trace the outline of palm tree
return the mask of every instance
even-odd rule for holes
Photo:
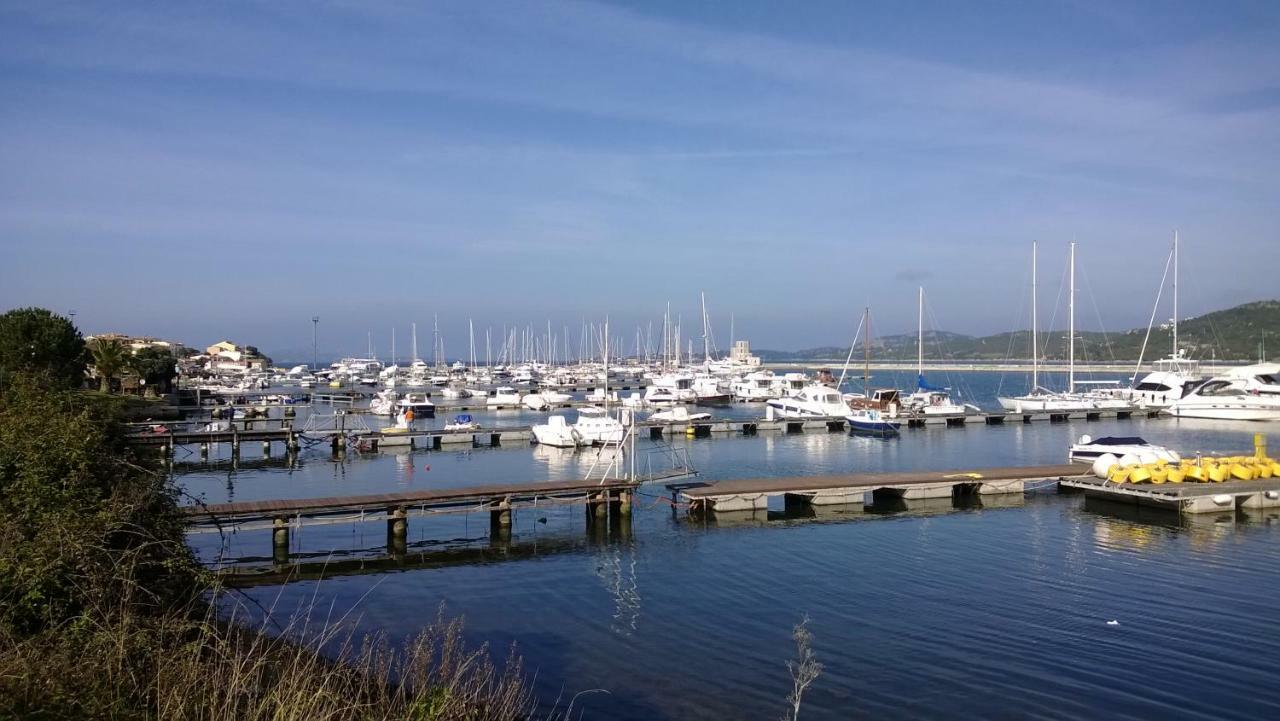
[[[110,392],[112,379],[122,370],[127,358],[128,352],[123,343],[114,339],[95,339],[91,346],[94,367],[99,379],[100,388],[101,392]]]

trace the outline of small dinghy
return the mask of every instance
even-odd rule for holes
[[[1165,447],[1149,443],[1140,437],[1106,437],[1095,439],[1088,435],[1082,435],[1077,443],[1071,446],[1068,458],[1073,462],[1091,462],[1108,453],[1118,457],[1129,455],[1137,457],[1154,456],[1153,460],[1161,460],[1171,463],[1175,463],[1181,460],[1178,453]]]

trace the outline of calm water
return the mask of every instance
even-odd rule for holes
[[[1049,490],[964,506],[946,499],[919,505],[820,510],[815,517],[789,517],[781,509],[692,521],[657,486],[639,498],[630,529],[589,524],[579,506],[517,510],[511,541],[489,541],[487,515],[442,515],[410,519],[411,562],[392,573],[373,560],[359,573],[247,590],[250,597],[283,617],[303,605],[350,616],[357,629],[409,636],[434,619],[439,604],[466,617],[469,637],[501,651],[515,641],[545,703],[593,688],[576,703],[592,718],[777,718],[790,685],[784,662],[793,652],[790,628],[807,614],[824,671],[805,699],[804,718],[886,717],[1255,718],[1280,715],[1280,627],[1275,620],[1280,513],[1190,518],[1089,502]],[[1081,433],[1137,435],[1187,451],[1245,451],[1258,430],[1280,445],[1280,427],[1137,420],[912,430],[889,442],[825,433],[703,439],[678,443],[707,478],[1062,462],[1070,440]],[[317,449],[291,469],[245,460],[236,472],[225,465],[183,466],[180,481],[191,493],[216,501],[582,477],[595,454],[544,449],[507,448],[353,456],[338,464]],[[337,559],[344,574],[385,544],[385,525],[346,523],[295,532],[293,551],[316,559]],[[244,531],[229,538],[223,551],[235,557],[269,555],[270,541],[265,531]],[[976,396],[994,393],[995,374],[953,374]],[[191,535],[193,546],[210,560],[223,545],[217,535]],[[660,447],[644,443],[645,457],[661,461]],[[1025,378],[1005,377],[1015,393],[1025,389]],[[500,422],[528,422],[510,412]]]

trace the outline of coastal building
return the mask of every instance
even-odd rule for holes
[[[761,359],[751,354],[748,340],[738,340],[734,342],[730,352],[730,359],[734,364],[752,367],[757,367],[761,365]]]
[[[227,340],[223,340],[209,346],[204,350],[207,358],[206,367],[210,370],[233,370],[237,371],[264,370],[270,367],[271,359],[261,354],[255,346],[241,346]]]

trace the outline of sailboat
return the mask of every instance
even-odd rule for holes
[[[918,296],[918,364],[917,387],[915,391],[904,399],[904,407],[912,412],[929,416],[965,416],[966,407],[953,401],[947,388],[930,386],[926,381],[923,371],[923,314],[924,290],[921,285]]]
[[[1132,387],[1119,390],[1118,396],[1151,408],[1165,408],[1180,399],[1203,380],[1198,362],[1187,358],[1178,341],[1178,296],[1179,238],[1175,230],[1172,251],[1173,283],[1172,351],[1170,356],[1153,362],[1151,371],[1138,381],[1136,369]],[[1155,310],[1151,316],[1154,323]],[[1159,293],[1157,293],[1157,306],[1159,302]]]
[[[587,407],[580,409],[577,421],[573,427],[584,444],[598,445],[621,444],[626,434],[626,428],[620,420],[609,413],[608,402],[608,360],[609,356],[608,321],[607,318],[604,326],[603,357],[605,399],[603,408]]]
[[[1075,242],[1070,243],[1068,282],[1069,286],[1068,373],[1068,390],[1064,392],[1054,392],[1039,386],[1038,356],[1037,285],[1036,273],[1037,247],[1033,241],[1032,266],[1032,385],[1029,394],[1012,397],[998,397],[998,401],[1005,410],[1019,413],[1056,412],[1082,412],[1102,410],[1129,410],[1134,407],[1126,401],[1098,393],[1076,393],[1075,364]]]
[[[851,410],[845,417],[851,431],[881,435],[893,435],[898,433],[901,424],[896,420],[900,404],[897,389],[879,389],[873,392],[869,388],[870,370],[870,308],[867,307],[864,318],[866,331],[863,337],[864,355],[863,397],[849,397],[846,401]]]

